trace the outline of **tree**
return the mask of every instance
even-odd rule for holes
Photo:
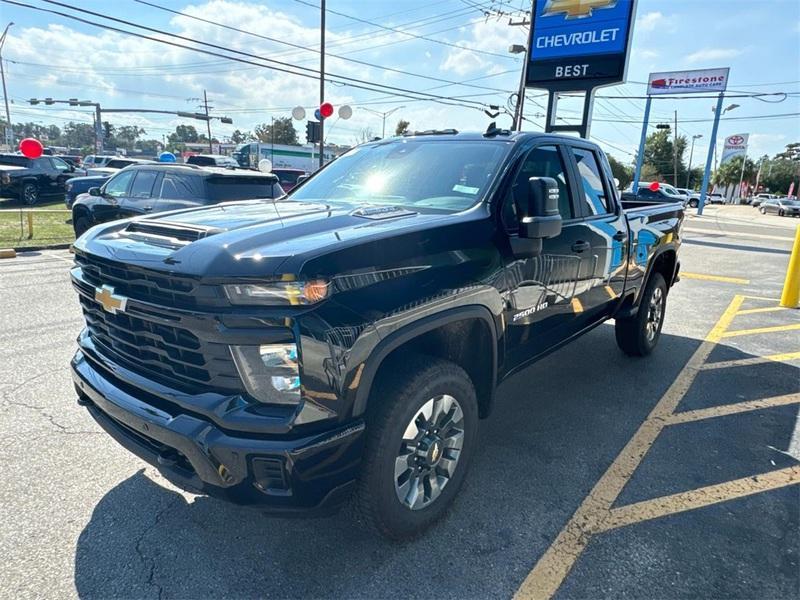
[[[237,129],[231,134],[230,139],[231,143],[238,144],[247,142],[255,139],[252,133],[248,131],[244,132]]]
[[[632,180],[633,178],[633,167],[629,165],[626,165],[620,162],[609,154],[607,157],[614,177],[619,180],[619,189],[625,189]]]
[[[783,154],[783,152],[774,158],[763,163],[759,185],[768,191],[775,193],[787,193],[792,181],[795,181],[795,189],[798,189],[798,183],[796,178],[800,175],[800,163],[782,158],[777,158]]]
[[[410,124],[410,122],[404,119],[400,119],[397,124],[395,131],[395,135],[402,135],[408,132]]]
[[[289,145],[300,145],[298,138],[297,132],[294,127],[291,117],[280,117],[269,123],[264,123],[255,127],[254,132],[256,137],[260,142]]]
[[[363,127],[353,139],[354,145],[356,145],[367,142],[372,140],[376,137],[371,127]]]
[[[738,185],[742,174],[742,164],[745,159],[745,155],[739,155],[732,158],[718,168],[713,177],[713,183],[717,185]],[[757,170],[757,166],[751,159],[747,158],[744,167],[743,181],[752,181],[754,182]]]
[[[78,147],[83,148],[94,147],[95,139],[95,133],[94,126],[86,123],[78,123],[70,121],[63,128],[60,140],[60,144],[69,147]]]
[[[178,145],[188,143],[197,143],[199,140],[199,136],[195,127],[191,125],[177,125],[175,132],[168,135],[168,140],[171,145]]]
[[[117,142],[117,145],[121,145],[129,149],[134,148],[136,142],[142,134],[146,134],[146,132],[143,128],[133,125],[135,126],[121,126],[116,129],[114,136]]]
[[[661,129],[647,136],[645,145],[644,164],[650,166],[656,174],[657,178],[672,183],[674,179],[674,172],[673,141],[671,131]],[[677,156],[678,160],[677,179],[678,183],[685,182],[687,173],[683,158],[686,149],[687,139],[683,136],[677,136]]]
[[[145,140],[137,140],[135,143],[134,148],[140,150],[142,154],[151,155],[156,156],[161,150],[162,146],[162,142],[158,140],[154,139],[147,139]]]

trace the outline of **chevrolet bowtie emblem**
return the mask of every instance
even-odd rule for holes
[[[112,314],[116,314],[118,312],[124,312],[128,298],[114,294],[114,288],[108,285],[104,285],[95,289],[95,300],[101,304],[104,310]]]
[[[617,4],[618,0],[548,0],[541,16],[554,16],[560,14],[565,14],[567,18],[579,18],[591,16],[594,9],[611,8]]]

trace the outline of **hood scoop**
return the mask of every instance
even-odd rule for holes
[[[219,228],[198,226],[191,226],[163,221],[153,221],[141,220],[132,222],[124,229],[129,238],[142,240],[154,245],[169,247],[181,247],[224,230]]]
[[[369,206],[359,208],[351,212],[351,216],[360,217],[372,220],[378,220],[415,215],[419,213],[397,206]]]

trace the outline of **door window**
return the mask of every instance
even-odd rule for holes
[[[200,186],[200,178],[183,176],[177,173],[166,172],[162,179],[159,197],[163,199],[176,200],[196,200],[202,197],[202,190]]]
[[[61,172],[70,172],[70,167],[63,159],[53,157],[50,160],[54,168]]]
[[[549,177],[555,179],[558,185],[559,193],[559,212],[563,220],[575,218],[566,181],[566,170],[560,153],[557,147],[553,145],[546,145],[535,148],[528,154],[515,178],[510,195],[504,204],[503,211],[503,222],[508,230],[516,230],[518,226],[516,211],[517,203],[524,204],[529,190],[529,178],[534,177]]]
[[[603,176],[595,152],[581,148],[571,147],[572,152],[576,161],[583,189],[583,201],[584,209],[589,216],[608,214],[613,212],[610,205],[603,183]]]
[[[134,171],[129,171],[127,172],[122,172],[115,176],[106,183],[104,190],[104,195],[116,198],[121,197],[125,195],[134,175]]]
[[[142,170],[136,171],[136,176],[133,182],[129,196],[133,198],[145,199],[151,197],[152,195],[153,186],[158,175],[157,171]]]

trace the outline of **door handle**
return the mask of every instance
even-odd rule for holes
[[[627,235],[625,231],[618,231],[611,237],[616,241],[622,241],[626,239]]]
[[[577,252],[578,253],[583,252],[587,250],[591,247],[589,243],[584,241],[578,241],[573,244],[571,248],[573,252]]]
[[[143,209],[146,212],[148,212],[152,210],[154,208],[151,206],[144,206]]]

